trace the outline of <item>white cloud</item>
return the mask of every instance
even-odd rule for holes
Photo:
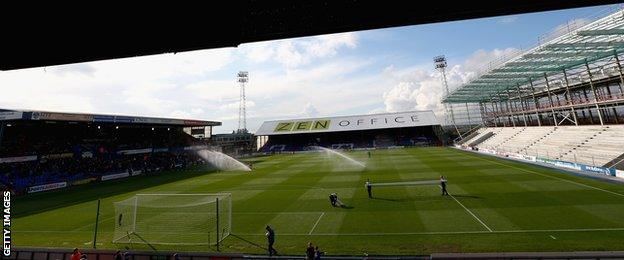
[[[275,49],[273,46],[272,42],[260,42],[258,43],[243,45],[241,48],[241,53],[245,54],[246,58],[251,61],[256,63],[260,62],[264,62],[272,58],[275,54]]]
[[[181,110],[186,105],[184,100],[189,94],[181,90],[176,82],[180,79],[196,77],[219,70],[233,61],[232,49],[216,49],[211,50],[123,59],[111,60],[51,67],[0,72],[0,82],[2,94],[0,98],[0,107],[19,109],[50,110],[96,113],[112,113],[155,116],[173,116],[182,114],[174,111]]]
[[[314,117],[318,116],[319,113],[315,106],[312,103],[308,102],[301,113],[304,117]]]
[[[498,62],[506,60],[510,57],[520,53],[520,50],[515,48],[506,48],[504,49],[496,49],[488,51],[481,49],[476,51],[463,63],[464,71],[469,72],[478,72],[478,71],[486,68],[490,65],[494,65]]]
[[[354,48],[358,45],[357,34],[352,31],[347,33],[342,33],[294,39],[290,39],[268,42],[241,45],[240,50],[250,61],[258,63],[259,62],[273,61],[279,63],[288,68],[293,68],[308,64],[313,61],[318,59],[331,57],[336,55],[341,48]]]
[[[422,67],[414,67],[397,70],[394,66],[388,66],[382,70],[382,74],[391,80],[395,84],[388,90],[383,92],[382,96],[384,103],[386,112],[395,112],[413,110],[433,110],[440,120],[444,114],[444,107],[441,101],[446,92],[441,73],[431,70],[427,70]],[[495,49],[490,51],[480,50],[476,51],[460,65],[456,65],[449,68],[446,73],[448,83],[450,91],[469,81],[476,71],[482,68],[489,60],[498,59],[517,53],[518,49],[508,48],[506,49]]]

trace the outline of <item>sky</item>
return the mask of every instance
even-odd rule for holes
[[[421,110],[433,110],[441,119],[443,108],[440,101],[445,92],[440,73],[435,70],[432,60],[434,56],[445,55],[448,61],[447,74],[451,90],[466,82],[489,61],[524,50],[550,34],[557,28],[566,28],[568,24],[582,25],[599,15],[604,16],[622,5],[601,6],[431,24],[352,32],[243,44],[235,48],[226,48],[177,53],[0,72],[0,108],[181,118],[221,121],[223,125],[213,129],[213,133],[227,133],[238,128],[239,86],[235,78],[238,71],[249,71],[249,81],[246,89],[247,103],[247,129],[254,133],[264,120],[365,114]]]

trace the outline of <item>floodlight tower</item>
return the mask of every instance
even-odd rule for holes
[[[245,132],[247,131],[246,126],[246,99],[245,90],[246,84],[248,81],[248,72],[246,71],[239,71],[237,75],[237,80],[240,85],[240,93],[239,110],[238,131],[241,132]]]
[[[450,93],[446,76],[446,72],[445,72],[447,65],[446,59],[444,55],[440,55],[433,58],[434,64],[435,64],[435,68],[441,72],[443,76],[443,81],[445,88],[447,97]],[[462,136],[456,125],[454,117],[453,109],[452,104],[449,104],[451,107],[450,111],[451,121],[457,132],[461,139]],[[449,111],[449,110],[446,104],[444,102],[444,106],[448,117]]]

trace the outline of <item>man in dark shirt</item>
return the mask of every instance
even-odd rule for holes
[[[276,255],[277,255],[277,251],[273,248],[273,245],[275,241],[275,235],[274,231],[271,227],[267,225],[266,228],[267,232],[266,234],[268,242],[268,247],[269,255],[271,256],[275,254]]]
[[[313,260],[315,257],[315,249],[312,243],[310,241],[306,250],[306,259],[309,260]]]
[[[447,180],[443,177],[445,176],[440,176],[440,181],[441,185],[440,185],[442,189],[442,195],[449,195],[446,189],[446,184]]]
[[[372,198],[372,186],[369,179],[367,179],[367,181],[365,185],[368,193],[368,197],[371,198]]]

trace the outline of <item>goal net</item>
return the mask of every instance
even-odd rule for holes
[[[229,235],[231,231],[231,194],[227,193],[220,194],[138,194],[128,199],[114,203],[115,211],[115,225],[113,243],[145,243],[151,245],[210,245],[217,244]]]

